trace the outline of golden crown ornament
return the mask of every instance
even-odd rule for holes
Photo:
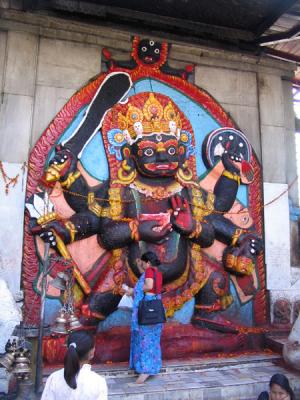
[[[118,126],[121,130],[126,141],[131,145],[144,136],[148,136],[155,134],[162,133],[176,137],[178,141],[180,137],[181,127],[181,121],[179,113],[175,109],[171,101],[169,101],[165,107],[163,106],[154,93],[150,93],[148,98],[145,102],[142,110],[129,102],[127,111],[125,116],[122,112],[118,112]]]

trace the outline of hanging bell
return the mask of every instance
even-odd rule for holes
[[[13,372],[17,377],[18,379],[22,379],[26,380],[30,378],[29,377],[31,371],[29,366],[30,362],[29,357],[28,359],[25,355],[25,351],[24,350],[20,350],[19,354],[16,357],[15,362],[15,366],[13,370]]]
[[[69,331],[77,330],[81,328],[82,328],[82,326],[78,319],[76,315],[72,312],[69,316],[68,320],[69,326]]]
[[[29,365],[26,363],[21,363],[19,362],[14,368],[12,373],[16,375],[18,379],[22,379],[26,380],[30,378],[29,377],[31,371]]]
[[[62,291],[64,291],[67,289],[68,275],[63,272],[59,272],[55,278],[50,282],[50,285]]]
[[[62,334],[63,335],[68,333],[67,326],[68,321],[65,314],[64,310],[61,310],[56,318],[55,323],[56,324],[52,327],[51,328],[51,332],[54,333]]]
[[[9,352],[4,355],[4,356],[0,358],[0,365],[2,365],[7,371],[11,371],[14,363],[15,361],[15,352]]]

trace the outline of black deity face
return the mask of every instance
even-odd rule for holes
[[[145,64],[149,65],[154,64],[159,61],[161,52],[161,43],[155,41],[150,39],[144,39],[142,40],[141,40],[138,46],[138,56],[141,61]]]
[[[136,142],[133,146],[133,157],[138,170],[143,175],[152,177],[157,177],[174,176],[178,170],[179,164],[179,160],[178,141],[175,136],[162,133],[154,133],[146,136]]]

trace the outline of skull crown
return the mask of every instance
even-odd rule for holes
[[[139,107],[130,101],[126,103],[127,111],[123,112],[118,112],[117,118],[118,122],[118,126],[121,130],[126,141],[131,144],[144,136],[153,134],[162,133],[173,136],[179,139],[182,125],[180,115],[176,109],[171,99],[167,98],[167,103],[165,107],[154,93],[150,93],[144,104]]]

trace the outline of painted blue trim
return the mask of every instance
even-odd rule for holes
[[[290,220],[295,222],[299,220],[300,214],[300,208],[298,207],[293,206],[291,199],[289,199],[289,208]]]

